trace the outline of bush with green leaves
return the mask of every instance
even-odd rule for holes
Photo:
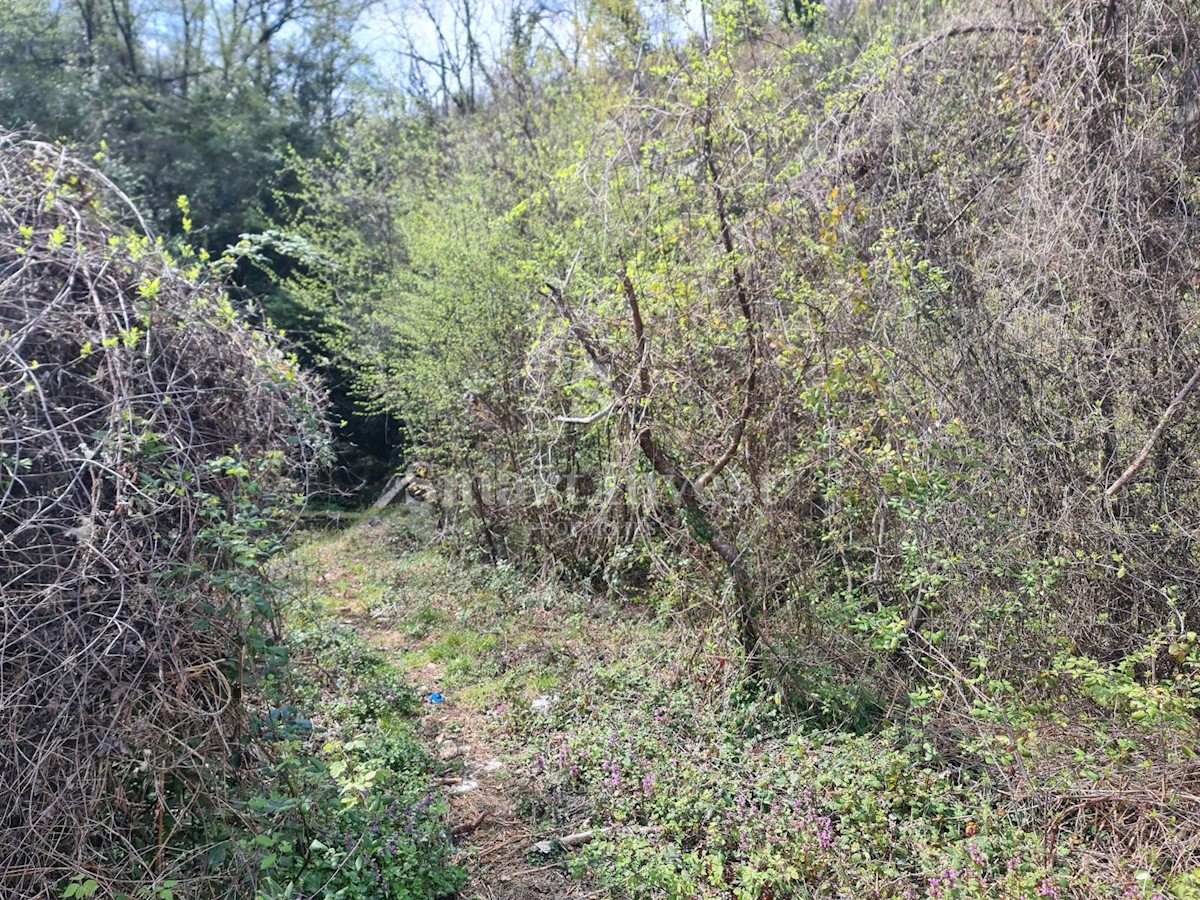
[[[1096,825],[1096,843],[1117,860],[1155,852],[1154,821],[1191,810],[1145,794],[1149,769],[1165,784],[1188,784],[1188,761],[1176,745],[1194,741],[1197,674],[1183,646],[1200,613],[1194,388],[1198,381],[1196,81],[1189,48],[1200,41],[1198,10],[1186,2],[1009,4],[962,1],[839,5],[801,29],[775,23],[766,4],[731,2],[706,6],[703,32],[637,40],[636,51],[541,57],[488,105],[458,120],[370,121],[347,133],[338,159],[299,167],[296,230],[322,249],[327,265],[311,267],[287,286],[329,329],[327,351],[377,404],[403,417],[444,481],[436,502],[452,535],[490,557],[606,592],[663,596],[698,624],[720,623],[735,639],[748,686],[819,723],[865,733],[896,723],[924,728],[948,757],[964,757],[1018,801],[1042,791],[1104,790],[1106,816],[1130,783],[1142,798],[1113,835]],[[1105,768],[1099,785],[1064,760],[1072,736],[1086,757],[1124,740],[1142,748]],[[1199,859],[1195,841],[1172,842],[1181,871]],[[587,39],[613,31],[598,12]]]
[[[250,799],[247,809],[257,817],[253,831],[233,832],[209,853],[214,867],[236,859],[245,873],[242,892],[266,900],[369,900],[383,896],[406,900],[433,900],[454,895],[466,876],[451,860],[452,849],[445,823],[446,802],[430,777],[438,766],[412,734],[417,699],[396,670],[352,632],[320,619],[291,633],[289,645],[295,665],[287,694],[296,703],[270,709],[255,724],[271,747],[270,761],[264,770],[264,793]]]
[[[1195,185],[1191,85],[1181,53],[1200,29],[1192,9],[1164,0],[1097,17],[1088,2],[995,7],[966,0],[837,10],[802,28],[771,26],[771,11],[756,3],[725,2],[706,10],[707,36],[662,36],[630,54],[539,57],[486,105],[461,119],[375,118],[346,131],[336,156],[295,166],[297,216],[286,225],[317,251],[283,287],[320,327],[331,359],[376,406],[405,420],[409,442],[440,467],[444,518],[487,552],[608,589],[642,591],[653,577],[684,581],[738,632],[750,667],[834,666],[887,695],[931,641],[959,664],[981,653],[1016,673],[1037,672],[1069,644],[1099,659],[1126,652],[1180,611],[1197,615],[1188,430],[1195,262],[1190,235]],[[1115,267],[1107,280],[1092,265],[1098,240]],[[1118,204],[1100,216],[1094,197]],[[606,31],[597,12],[590,38]]]
[[[0,135],[0,449],[0,592],[6,624],[0,650],[0,886],[12,896],[51,897],[93,882],[111,896],[163,891],[199,896],[221,883],[200,866],[208,840],[240,817],[239,796],[256,775],[248,763],[259,750],[246,722],[247,707],[281,663],[276,602],[263,573],[304,498],[307,482],[328,459],[321,396],[273,334],[249,326],[199,254],[168,255],[161,242],[122,226],[117,215],[138,216],[105,177],[58,147]]]

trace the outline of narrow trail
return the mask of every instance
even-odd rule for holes
[[[449,822],[460,861],[471,879],[462,893],[463,900],[531,900],[535,898],[589,898],[603,896],[572,879],[564,868],[564,860],[540,860],[533,844],[550,836],[538,832],[535,822],[518,811],[521,775],[516,771],[513,756],[489,736],[491,730],[486,712],[452,699],[429,705],[418,730],[430,752],[453,772],[441,780],[451,809]],[[360,633],[369,641],[397,659],[413,651],[414,645],[401,633],[380,627],[377,621]],[[434,662],[409,672],[424,697],[441,692],[446,681],[445,669]]]
[[[536,799],[538,782],[528,763],[541,749],[536,738],[512,733],[510,711],[525,709],[554,684],[555,672],[566,675],[593,642],[600,640],[599,624],[586,615],[531,600],[521,585],[482,585],[462,567],[427,549],[422,515],[402,512],[323,536],[306,547],[304,564],[339,624],[351,628],[385,655],[421,696],[423,712],[416,734],[443,769],[438,784],[450,804],[449,822],[458,861],[471,879],[460,895],[465,900],[594,899],[608,894],[570,877],[567,856],[542,854],[533,845],[573,830],[583,819],[548,822]]]

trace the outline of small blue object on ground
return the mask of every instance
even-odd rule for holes
[[[444,702],[444,697],[439,693],[433,693],[428,698],[429,702],[433,704],[439,704]]]

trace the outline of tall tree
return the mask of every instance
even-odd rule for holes
[[[271,181],[290,145],[306,155],[317,152],[340,120],[352,114],[357,104],[353,89],[369,77],[370,61],[352,39],[359,21],[375,0],[38,0],[19,0],[0,9],[0,126],[31,129],[48,137],[105,145],[131,193],[140,194],[164,231],[179,227],[174,201],[181,194],[191,195],[196,223],[206,241],[220,249],[257,224],[255,207],[271,201]]]

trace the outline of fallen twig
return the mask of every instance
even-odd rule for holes
[[[451,830],[452,836],[460,836],[472,833],[482,826],[487,819],[487,813],[480,813],[472,822],[456,824]]]
[[[528,835],[521,834],[508,839],[485,849],[481,851],[476,855],[476,859],[481,859],[498,851],[527,839]]]
[[[537,842],[529,850],[545,854],[552,853],[555,845],[563,849],[570,850],[584,845],[597,838],[623,831],[628,834],[648,834],[658,831],[657,826],[638,826],[630,828],[623,828],[618,825],[597,829],[592,829],[556,838],[551,838]]]

